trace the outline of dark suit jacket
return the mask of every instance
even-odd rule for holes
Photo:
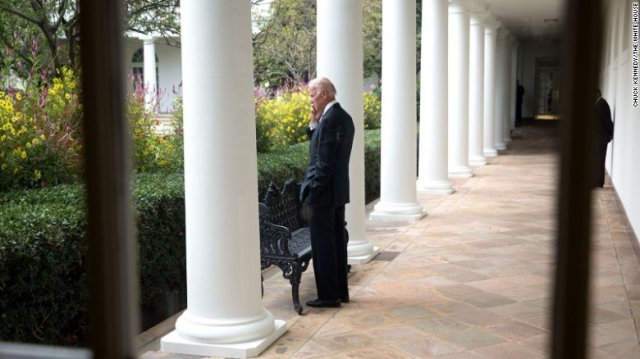
[[[614,125],[612,121],[610,108],[606,100],[600,98],[596,103],[595,111],[596,121],[596,140],[600,143],[607,143],[612,139],[614,130]]]
[[[328,109],[321,119],[317,127],[311,132],[310,157],[306,173],[301,185],[301,200],[310,205],[325,205],[340,206],[349,202],[349,163],[354,134],[354,126],[351,116],[337,103]]]

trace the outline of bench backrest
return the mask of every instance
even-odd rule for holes
[[[302,205],[299,199],[300,185],[295,180],[291,179],[284,184],[283,189],[279,189],[273,182],[270,183],[263,199],[262,203],[266,205],[269,209],[268,213],[270,222],[286,227],[292,232],[307,225],[305,221],[302,217]]]

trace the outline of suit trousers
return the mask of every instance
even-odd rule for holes
[[[594,187],[603,187],[605,180],[605,169],[606,153],[608,145],[608,141],[601,139],[596,139],[597,142],[595,154],[595,162]]]
[[[347,246],[348,236],[345,225],[345,206],[319,205],[309,205],[309,223],[311,238],[313,266],[317,289],[318,299],[327,300],[345,299],[349,297],[347,278]]]

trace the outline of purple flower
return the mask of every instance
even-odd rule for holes
[[[31,49],[31,55],[35,57],[38,53],[40,44],[38,39],[34,37],[32,40]]]
[[[38,104],[39,107],[42,108],[46,105],[46,102],[48,94],[48,87],[44,87],[41,94]],[[48,121],[48,117],[47,115],[47,119]]]

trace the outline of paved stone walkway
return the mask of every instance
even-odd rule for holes
[[[559,162],[555,148],[555,123],[516,128],[508,150],[491,159],[489,165],[475,168],[473,178],[453,180],[457,191],[451,195],[419,195],[419,201],[429,214],[420,221],[412,223],[367,222],[367,237],[383,250],[371,263],[353,267],[349,280],[352,301],[338,309],[305,308],[305,314],[299,317],[292,308],[289,283],[278,274],[265,282],[265,306],[278,318],[286,320],[289,331],[262,354],[261,358],[518,358],[547,358],[553,276],[557,171]],[[640,358],[639,330],[640,320],[640,264],[633,245],[635,239],[611,186],[593,192],[594,228],[592,302],[589,349],[591,358]],[[301,302],[316,298],[311,267],[302,277]],[[143,357],[178,357],[157,353],[149,353]]]

